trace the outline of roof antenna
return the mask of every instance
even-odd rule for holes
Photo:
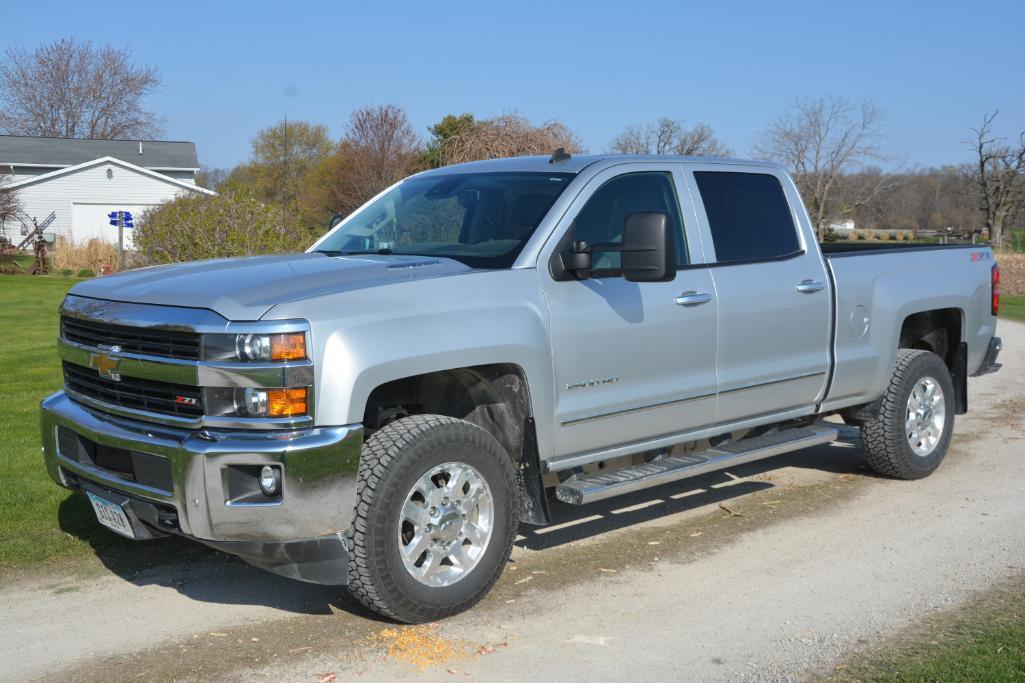
[[[549,160],[549,164],[555,164],[560,162],[565,161],[571,158],[571,154],[567,153],[563,147],[559,147],[553,153]]]

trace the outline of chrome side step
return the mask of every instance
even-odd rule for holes
[[[646,463],[617,471],[575,475],[556,487],[557,498],[564,503],[581,505],[726,468],[833,441],[838,437],[837,428],[820,424],[809,427],[790,429],[717,446],[696,454],[663,457]]]

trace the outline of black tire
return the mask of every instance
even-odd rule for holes
[[[415,415],[396,420],[373,434],[363,446],[358,474],[356,514],[349,535],[348,587],[352,595],[371,610],[400,622],[419,623],[442,619],[470,608],[486,595],[501,575],[510,554],[518,525],[516,472],[509,456],[496,439],[483,429],[463,420],[437,415]],[[406,496],[417,480],[432,468],[447,462],[460,462],[472,466],[487,483],[493,498],[495,517],[492,535],[476,565],[462,578],[453,584],[442,587],[426,586],[411,575],[402,562],[397,532],[400,512]]]
[[[861,438],[868,463],[875,472],[885,476],[906,480],[922,479],[932,473],[940,464],[948,450],[954,426],[955,400],[953,383],[948,369],[939,355],[923,350],[899,349],[897,355],[895,367],[882,401],[878,417],[861,420]],[[905,430],[908,400],[917,382],[924,377],[933,377],[942,389],[945,412],[942,432],[933,450],[927,455],[918,455],[912,448]]]

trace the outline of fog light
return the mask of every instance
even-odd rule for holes
[[[261,469],[259,483],[261,491],[265,496],[271,497],[277,495],[280,485],[280,477],[279,470],[270,466],[265,466]]]
[[[243,393],[244,397],[244,401],[243,405],[246,413],[255,416],[263,416],[267,414],[268,404],[268,393],[266,390],[250,388],[246,388]]]

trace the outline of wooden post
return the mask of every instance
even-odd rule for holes
[[[124,263],[124,212],[120,210],[118,212],[118,236],[119,240],[118,255],[118,272],[122,272]]]

